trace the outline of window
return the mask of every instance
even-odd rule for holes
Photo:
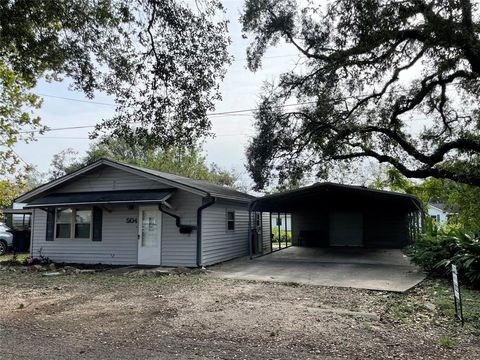
[[[226,216],[226,226],[228,231],[234,231],[235,229],[235,212],[233,211],[227,211]]]
[[[77,238],[85,238],[89,239],[92,220],[91,222],[92,216],[92,211],[90,210],[76,210],[75,213],[75,224],[74,237]]]
[[[56,216],[55,238],[60,239],[91,239],[92,217],[92,210],[90,209],[62,208],[64,209],[57,209]]]
[[[57,210],[56,221],[56,238],[71,238],[71,231],[72,213],[72,209],[59,209]]]

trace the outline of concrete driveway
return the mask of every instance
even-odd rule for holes
[[[292,282],[311,285],[346,287],[365,289],[404,292],[425,279],[425,273],[411,263],[401,250],[393,249],[337,248],[313,248],[291,247],[264,256],[252,259],[245,258],[233,260],[210,268],[214,276],[233,279],[254,280],[280,282]]]

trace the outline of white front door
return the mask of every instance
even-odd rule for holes
[[[156,206],[141,206],[139,209],[139,219],[138,264],[147,265],[160,265],[161,259],[161,248],[160,244],[161,240],[161,213]]]

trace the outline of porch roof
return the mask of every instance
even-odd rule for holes
[[[32,201],[24,208],[36,208],[73,205],[106,204],[118,204],[125,203],[129,204],[138,203],[159,203],[167,200],[176,189],[149,190],[134,190],[83,192],[61,193],[53,193]]]

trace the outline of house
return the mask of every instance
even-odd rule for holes
[[[43,185],[19,197],[16,202],[28,203],[25,207],[33,210],[31,228],[31,255],[36,256],[45,256],[56,262],[117,264],[121,265],[134,264],[193,267],[213,264],[249,254],[248,235],[248,206],[255,197],[222,186],[105,159],[101,159],[77,171]]]
[[[440,225],[442,224],[446,224],[451,215],[452,217],[455,213],[449,210],[445,204],[441,203],[437,203],[431,202],[433,203],[428,203],[427,208],[428,215],[433,219],[434,219],[436,223]]]
[[[418,236],[422,222],[422,205],[420,200],[414,196],[407,194],[378,190],[359,186],[347,185],[325,182],[286,192],[269,195],[253,200],[250,208],[261,225],[253,229],[254,233],[253,239],[259,239],[253,243],[252,254],[260,254],[272,252],[271,237],[271,219],[286,219],[278,222],[278,229],[275,233],[292,233],[292,245],[302,247],[354,247],[387,248],[402,248],[412,241]]]
[[[293,245],[299,247],[358,247],[401,248],[417,237],[421,226],[421,203],[415,196],[354,186],[329,183],[320,183],[299,189],[257,198],[222,186],[105,159],[101,159],[75,172],[41,186],[19,197],[16,201],[26,203],[25,208],[32,210],[31,231],[31,255],[45,256],[56,262],[132,265],[186,266],[191,267],[210,265],[246,255],[261,255],[274,250],[272,240],[276,242],[275,249]]]

